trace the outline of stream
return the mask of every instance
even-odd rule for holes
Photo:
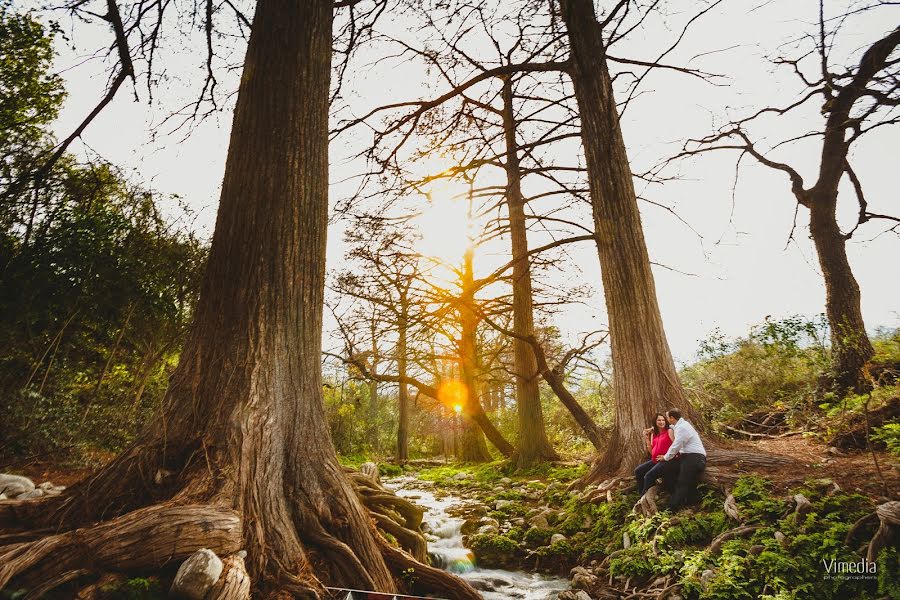
[[[413,477],[404,476],[385,481],[384,485],[401,497],[405,498],[426,509],[423,522],[430,556],[433,565],[456,574],[467,581],[482,594],[485,600],[554,600],[561,591],[569,588],[569,581],[562,578],[527,572],[479,568],[475,562],[473,553],[463,546],[461,530],[463,519],[451,516],[446,512],[449,507],[466,503],[464,499],[450,495],[437,498],[430,487],[430,483],[421,481]]]

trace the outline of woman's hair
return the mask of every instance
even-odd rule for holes
[[[653,418],[652,423],[653,431],[653,435],[655,436],[660,434],[660,430],[657,424],[658,417],[662,417],[666,421],[666,416],[661,413],[657,413]],[[668,423],[665,424],[664,429],[668,429]]]

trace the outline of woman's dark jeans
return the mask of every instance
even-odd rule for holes
[[[643,495],[649,488],[653,486],[658,478],[663,478],[665,487],[670,489],[677,467],[672,461],[667,461],[653,462],[652,460],[641,464],[634,471],[639,495]]]

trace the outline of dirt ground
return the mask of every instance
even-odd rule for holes
[[[751,442],[735,441],[728,445],[791,457],[798,461],[797,466],[774,470],[764,473],[780,487],[790,487],[812,478],[825,478],[833,480],[845,491],[861,493],[881,502],[888,500],[900,500],[900,460],[884,452],[876,452],[877,466],[871,452],[860,450],[843,450],[829,451],[829,446],[815,439],[800,434],[776,439],[764,439]]]

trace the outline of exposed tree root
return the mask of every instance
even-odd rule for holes
[[[400,574],[409,574],[409,591],[414,594],[433,594],[449,600],[482,600],[481,596],[473,587],[463,580],[445,571],[425,565],[417,561],[413,557],[399,549],[392,547],[385,541],[381,539],[381,548],[385,561],[392,572]]]
[[[379,529],[397,539],[402,548],[408,552],[417,560],[423,563],[427,562],[427,543],[420,530],[424,513],[423,509],[391,492],[382,486],[373,475],[371,467],[367,473],[355,472],[349,474],[351,480],[363,505],[369,510]],[[377,469],[373,472],[377,474]]]
[[[875,561],[881,549],[892,541],[896,529],[900,524],[900,501],[890,501],[876,507],[876,513],[880,521],[879,527],[869,545],[866,557],[868,561]]]
[[[33,542],[25,542],[0,548],[0,590],[14,580],[26,584],[39,584],[57,579],[67,574],[81,569],[127,571],[160,568],[174,561],[183,560],[201,548],[208,548],[221,555],[232,554],[240,549],[242,541],[241,519],[233,510],[203,505],[174,506],[170,505],[154,505],[94,526],[45,537]]]
[[[759,526],[741,526],[723,533],[718,536],[710,543],[709,551],[713,556],[719,553],[723,544],[727,541],[732,539],[750,534],[760,528]]]
[[[246,569],[243,557],[237,554],[225,558],[223,561],[224,569],[219,579],[208,592],[206,598],[208,600],[250,600],[251,581]]]
[[[65,572],[40,584],[28,592],[22,600],[37,600],[43,597],[48,592],[64,584],[84,576],[93,573],[88,569],[75,569]]]

